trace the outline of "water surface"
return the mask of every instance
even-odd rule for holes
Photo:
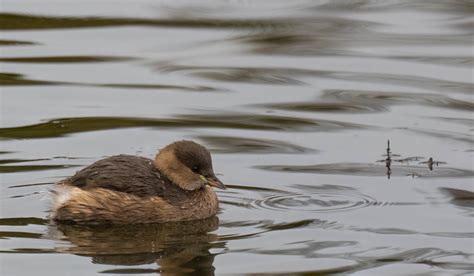
[[[0,24],[0,87],[1,91],[0,162],[0,275],[199,274],[307,275],[316,273],[369,275],[466,275],[474,270],[473,103],[473,4],[468,1],[421,1],[403,0],[375,1],[178,1],[23,1],[4,0],[1,5]],[[163,146],[180,139],[191,139],[206,145],[213,154],[214,168],[230,189],[217,192],[222,206],[217,218],[189,223],[118,227],[51,225],[47,219],[49,204],[47,191],[53,184],[98,159],[121,153],[152,157]],[[388,139],[391,151],[391,170],[388,176],[385,157]],[[429,157],[434,160],[431,170],[428,165]]]

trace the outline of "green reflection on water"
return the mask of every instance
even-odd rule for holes
[[[72,118],[65,118],[53,120],[43,123],[33,125],[0,129],[0,137],[4,138],[23,139],[59,137],[69,134],[83,132],[113,129],[142,127],[161,128],[180,128],[184,127],[203,128],[220,128],[239,129],[272,130],[318,131],[358,128],[365,127],[361,125],[342,122],[323,120],[316,121],[304,118],[253,114],[196,114],[194,115],[181,115],[174,118],[166,119],[139,118],[121,117],[94,117]]]
[[[173,27],[202,28],[252,28],[265,25],[271,26],[286,25],[286,23],[270,20],[235,20],[213,19],[151,19],[129,18],[112,18],[90,17],[62,17],[42,16],[8,13],[0,13],[0,29],[6,30],[33,29],[81,28],[92,27],[121,26],[150,26]]]

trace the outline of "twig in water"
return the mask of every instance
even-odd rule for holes
[[[387,153],[387,157],[385,161],[386,166],[387,170],[387,176],[389,180],[392,173],[391,168],[392,158],[391,160],[392,154],[390,148],[390,142],[388,139],[387,144],[387,150],[386,148]]]

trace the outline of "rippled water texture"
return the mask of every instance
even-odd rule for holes
[[[1,91],[0,162],[1,191],[0,228],[0,275],[193,274],[311,275],[330,273],[366,275],[466,275],[474,270],[473,103],[473,1],[410,0],[256,1],[147,1],[61,1],[3,0],[0,8],[0,87]],[[47,219],[49,204],[47,190],[57,181],[103,157],[122,153],[152,157],[162,146],[179,139],[191,139],[204,144],[213,152],[214,168],[230,189],[217,192],[222,205],[218,216],[204,221],[162,225],[96,226],[51,225]],[[387,167],[387,140],[390,140],[390,171]]]

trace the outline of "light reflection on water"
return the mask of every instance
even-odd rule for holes
[[[0,266],[4,275],[50,275],[107,273],[112,274],[219,274],[336,273],[463,274],[473,270],[473,179],[472,23],[470,19],[474,5],[465,1],[244,1],[156,2],[145,0],[129,2],[62,3],[23,1],[4,1],[0,15],[1,85],[0,168],[1,177]],[[120,153],[151,157],[163,146],[178,139],[193,139],[206,145],[213,152],[214,166],[230,189],[217,192],[222,206],[217,218],[180,224],[109,227],[86,227],[48,224],[47,190],[55,182],[100,158]],[[389,138],[394,152],[391,179],[387,179],[385,166],[380,162]],[[440,162],[431,172],[426,164],[430,157]]]

